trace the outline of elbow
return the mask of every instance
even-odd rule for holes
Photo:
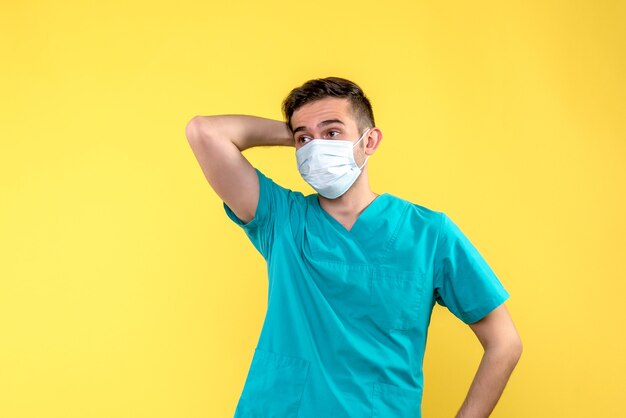
[[[515,348],[515,352],[517,360],[519,360],[521,357],[523,350],[523,345],[520,337],[518,336],[516,341]]]
[[[224,131],[217,116],[198,116],[193,117],[187,124],[185,128],[185,134],[188,140],[191,145],[198,144],[207,144],[210,140],[224,137]]]
[[[203,117],[201,116],[194,116],[187,124],[185,128],[185,134],[189,142],[196,141],[202,137],[202,133]]]
[[[521,357],[523,350],[523,345],[521,339],[517,333],[511,338],[507,347],[507,352],[510,359],[513,365],[516,365]]]
[[[512,367],[515,367],[521,357],[523,350],[523,345],[521,339],[517,333],[515,332],[505,338],[501,338],[497,343],[491,344],[486,348],[485,352],[492,356],[499,358],[503,362],[508,364]]]

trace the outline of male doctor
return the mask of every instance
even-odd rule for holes
[[[471,328],[484,348],[484,355],[457,417],[487,417],[492,412],[523,350],[520,338],[504,303],[510,296],[479,252],[448,215],[387,193],[377,193],[370,188],[367,162],[375,153],[383,138],[382,132],[375,124],[371,104],[359,86],[346,79],[331,77],[309,81],[291,91],[282,104],[286,122],[245,115],[196,116],[186,125],[186,136],[208,182],[222,200],[227,217],[241,227],[267,264],[269,286],[266,316],[234,417],[367,418],[421,417],[423,386],[423,357],[433,305],[438,302]],[[296,168],[316,193],[307,195],[281,186],[250,164],[241,152],[253,146],[294,146]]]

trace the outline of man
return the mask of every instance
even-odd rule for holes
[[[244,115],[195,116],[186,127],[186,136],[207,180],[223,201],[227,216],[242,228],[267,263],[269,285],[266,317],[234,417],[292,417],[309,418],[332,417],[420,417],[423,388],[422,366],[428,328],[434,303],[438,302],[471,327],[484,348],[484,356],[457,417],[487,417],[493,410],[522,352],[521,341],[504,304],[509,295],[477,250],[447,215],[387,193],[377,194],[369,186],[367,159],[374,155],[384,136],[375,125],[371,104],[357,84],[339,77],[312,80],[291,91],[283,103],[286,122]],[[307,195],[282,187],[253,167],[241,152],[253,146],[281,145],[295,147],[298,171],[317,193]]]

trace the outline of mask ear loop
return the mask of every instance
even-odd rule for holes
[[[353,147],[357,145],[364,137],[366,133],[368,133],[371,129],[372,128],[368,128],[363,134],[359,140],[355,143]],[[364,163],[359,167],[359,170],[363,170],[362,169],[367,162],[367,161],[369,158],[369,156],[366,156]]]
[[[367,132],[368,133],[371,129],[372,128],[368,128],[361,136],[358,141],[355,142],[353,146],[353,148],[363,139]]]
[[[362,169],[367,162],[367,161],[369,158],[369,157],[368,155],[365,159],[364,163],[359,167],[359,170],[363,170]]]

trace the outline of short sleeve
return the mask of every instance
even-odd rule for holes
[[[434,290],[437,303],[447,308],[457,317],[467,324],[473,323],[481,319],[504,302],[510,296],[486,261],[475,247],[459,228],[445,213],[441,213],[442,218],[435,253]]]
[[[267,177],[259,170],[255,168],[259,181],[259,199],[254,217],[247,223],[238,218],[229,206],[223,201],[224,210],[228,216],[234,223],[242,228],[254,246],[266,260],[269,258],[274,237],[276,221],[286,214],[287,201],[289,190],[277,184],[271,179]]]

